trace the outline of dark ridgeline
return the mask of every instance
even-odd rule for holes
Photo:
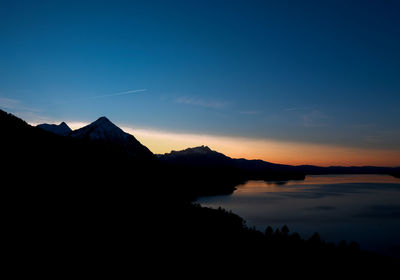
[[[40,124],[37,126],[47,131],[57,134],[57,135],[66,136],[71,132],[72,132],[71,128],[64,122],[63,122],[58,125],[52,124],[43,123],[45,124]]]
[[[190,194],[192,198],[202,196],[228,194],[232,193],[237,185],[244,183],[248,180],[264,180],[275,181],[302,180],[306,177],[304,173],[296,170],[291,166],[272,164],[260,161],[255,161],[240,159],[233,159],[213,150],[206,146],[191,148],[181,151],[173,151],[169,153],[157,156],[160,161],[170,166],[172,170],[175,170],[181,173],[178,178],[183,179],[184,184],[190,184]]]
[[[108,266],[116,264],[130,268],[135,272],[147,264],[156,272],[165,267],[178,271],[189,268],[211,272],[210,268],[219,268],[227,273],[260,272],[280,266],[324,267],[328,269],[357,268],[368,270],[378,266],[390,268],[397,260],[363,252],[354,244],[347,245],[343,243],[338,246],[324,243],[316,234],[309,240],[302,240],[298,234],[290,234],[287,228],[273,230],[269,228],[263,233],[246,227],[240,217],[222,210],[207,209],[191,203],[194,197],[205,194],[231,192],[234,185],[250,176],[262,176],[258,173],[246,173],[239,164],[232,165],[231,159],[203,147],[187,152],[197,159],[199,153],[215,159],[215,164],[208,165],[208,160],[195,160],[196,164],[170,163],[158,159],[132,136],[127,136],[104,117],[86,127],[71,133],[67,136],[61,136],[30,125],[12,115],[0,111],[3,206],[3,238],[6,242],[8,259],[14,259],[23,255],[25,260],[34,265],[43,264],[47,267],[74,267],[68,262],[83,263],[86,267],[98,262]],[[264,169],[264,176],[271,179],[275,176],[272,172],[267,176]],[[287,176],[292,179],[294,173],[289,170]]]
[[[179,151],[175,151],[157,156],[161,161],[180,166],[207,167],[230,167],[236,169],[243,176],[244,180],[286,181],[291,180],[303,180],[306,175],[348,174],[384,174],[399,177],[400,173],[400,167],[386,167],[364,166],[357,166],[349,167],[337,166],[323,167],[308,165],[303,165],[295,166],[271,163],[261,160],[233,159],[215,151],[206,146],[202,146]]]

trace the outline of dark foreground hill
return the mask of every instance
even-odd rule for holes
[[[260,273],[280,267],[301,268],[309,273],[315,272],[316,267],[337,271],[345,268],[369,270],[376,268],[389,269],[397,260],[363,252],[355,244],[338,246],[323,243],[316,234],[311,240],[305,240],[283,228],[278,231],[268,230],[264,233],[247,228],[240,217],[222,210],[206,209],[190,203],[191,196],[196,194],[200,185],[195,183],[203,176],[202,170],[186,169],[160,162],[153,157],[141,158],[133,156],[120,146],[101,141],[60,136],[29,125],[16,117],[0,110],[1,150],[2,170],[1,177],[3,216],[2,222],[3,254],[11,265],[15,265],[14,274],[22,271],[47,273],[53,275],[76,274],[78,269],[84,268],[94,274],[110,268],[114,275],[122,270],[134,275],[145,272],[148,277],[155,272],[180,272],[189,277],[194,273],[203,272],[208,275],[215,269],[225,272],[225,276],[256,272]],[[189,275],[182,272],[190,268]]]

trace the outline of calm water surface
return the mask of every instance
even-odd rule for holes
[[[201,198],[197,202],[204,206],[215,208],[221,207],[230,210],[245,219],[247,225],[264,231],[267,226],[280,227],[286,224],[292,232],[298,232],[305,238],[309,237],[315,232],[319,232],[323,240],[337,242],[342,240],[358,242],[363,249],[371,250],[390,255],[400,257],[400,179],[384,175],[319,175],[317,176],[307,176],[304,181],[297,181],[268,183],[263,181],[250,181],[245,184],[238,186],[236,191],[231,195],[218,196]]]

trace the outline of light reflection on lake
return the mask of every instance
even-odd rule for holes
[[[237,187],[236,191],[231,195],[200,198],[198,201],[201,205],[214,208],[221,207],[232,211],[245,219],[248,226],[254,226],[262,231],[269,225],[275,228],[287,224],[291,231],[299,232],[303,237],[307,238],[315,232],[319,232],[322,238],[328,241],[338,242],[344,240],[358,242],[362,248],[400,257],[400,180],[391,176],[381,175],[318,175],[306,177],[304,181],[275,182],[251,181]]]

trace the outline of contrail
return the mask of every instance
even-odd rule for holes
[[[136,89],[138,90],[133,90],[121,92],[110,94],[101,95],[90,97],[87,98],[89,99],[94,99],[106,97],[118,96],[132,94],[136,93],[143,92],[147,91],[147,89]]]
[[[138,93],[147,91],[147,89],[139,89],[135,90],[132,90],[114,93],[101,95],[95,95],[97,96],[79,98],[67,101],[56,102],[59,104],[65,104],[79,102],[79,101],[92,100],[102,98],[117,96],[121,96],[126,95]]]

